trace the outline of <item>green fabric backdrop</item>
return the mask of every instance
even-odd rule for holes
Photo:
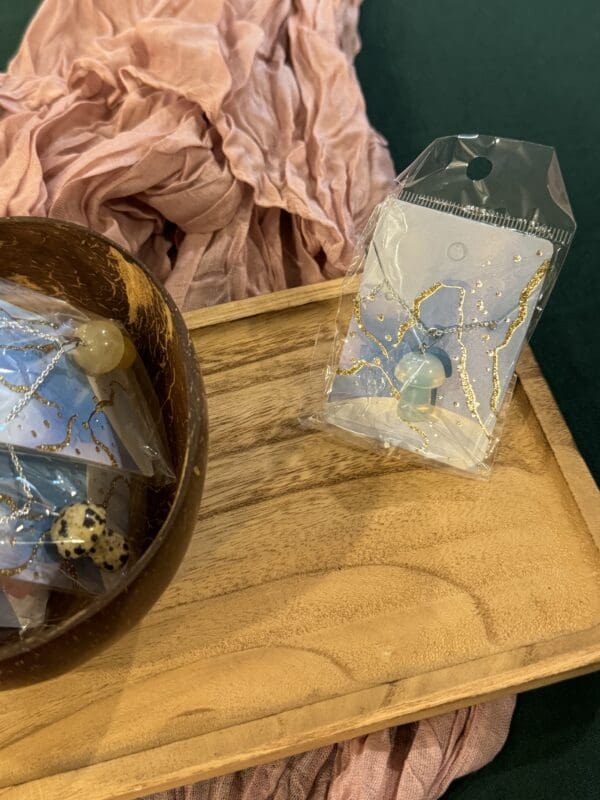
[[[580,450],[598,481],[600,477],[600,348],[596,324],[600,322],[600,157],[600,144],[600,4],[595,0],[506,0],[496,3],[467,0],[454,1],[365,0],[361,21],[363,49],[356,63],[372,122],[387,137],[399,172],[436,136],[461,132],[480,132],[531,140],[555,146],[579,228],[569,255],[531,344]],[[446,796],[450,800],[594,800],[600,797],[600,673],[520,696],[508,743],[497,759],[481,771],[453,784]]]
[[[500,3],[440,0],[365,0],[361,20],[363,50],[356,64],[373,123],[388,139],[399,172],[435,137],[462,132],[481,132],[532,140],[556,146],[579,228],[571,252],[532,342],[535,352],[580,449],[597,480],[600,476],[600,350],[598,343],[600,284],[600,3],[596,0],[506,0]],[[447,800],[595,800],[600,797],[600,673],[520,696],[507,747],[489,767],[452,785]],[[39,0],[0,0],[0,65],[5,64],[16,46]]]

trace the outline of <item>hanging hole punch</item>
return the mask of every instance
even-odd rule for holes
[[[469,161],[467,168],[467,177],[474,181],[482,180],[488,176],[491,173],[493,166],[492,162],[487,158],[483,156],[478,156]]]

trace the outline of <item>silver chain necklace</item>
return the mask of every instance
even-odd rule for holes
[[[60,337],[55,334],[49,334],[39,328],[35,321],[29,321],[0,318],[0,329],[15,330],[34,337],[54,346],[56,351],[50,360],[26,392],[15,403],[11,408],[2,424],[7,425],[15,419],[32,399],[40,387],[55,369],[65,353],[77,346],[79,340],[73,337]],[[16,478],[24,496],[25,500],[20,508],[16,508],[9,513],[0,516],[0,527],[29,515],[33,499],[33,493],[24,473],[23,466],[12,444],[8,444],[7,448]],[[43,321],[39,326],[48,327]]]
[[[501,319],[485,321],[477,321],[443,327],[439,326],[427,327],[400,294],[394,289],[385,272],[374,238],[372,241],[374,251],[382,274],[384,279],[384,283],[387,290],[397,302],[401,305],[417,327],[426,335],[434,340],[438,340],[442,338],[447,334],[460,333],[471,330],[481,328],[491,330],[495,330],[505,317],[504,314]],[[421,348],[426,349],[431,346],[422,343]]]

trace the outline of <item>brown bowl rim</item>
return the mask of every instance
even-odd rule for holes
[[[127,573],[125,580],[95,599],[86,607],[58,625],[25,638],[3,649],[0,658],[0,663],[26,654],[48,644],[94,616],[113,602],[118,596],[127,591],[154,558],[167,535],[171,520],[176,517],[187,498],[187,490],[195,470],[201,469],[203,478],[205,471],[201,461],[205,460],[208,445],[205,420],[206,410],[202,377],[189,331],[180,310],[166,290],[143,263],[120,245],[108,237],[79,224],[51,217],[27,216],[8,216],[0,218],[0,227],[12,222],[34,225],[41,228],[58,226],[76,229],[87,235],[91,235],[121,253],[125,259],[134,263],[157,290],[172,316],[177,337],[182,347],[188,405],[188,433],[185,452],[172,502],[167,515],[150,545]],[[201,458],[190,459],[191,453],[203,454]],[[199,448],[204,437],[206,443],[202,452]]]

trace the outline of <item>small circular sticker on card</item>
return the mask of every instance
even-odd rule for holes
[[[448,256],[451,260],[456,262],[464,260],[467,254],[467,249],[465,245],[461,242],[454,242],[449,245],[447,252]]]

